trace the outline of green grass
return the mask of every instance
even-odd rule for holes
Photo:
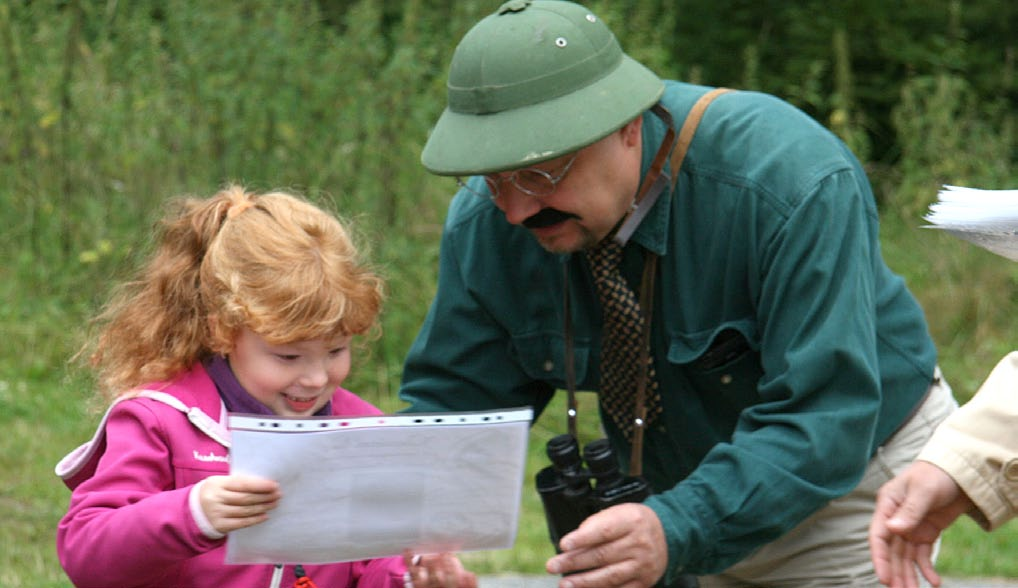
[[[53,469],[60,457],[90,436],[95,420],[82,417],[83,395],[72,386],[62,385],[58,378],[0,380],[0,428],[3,432],[0,442],[0,469],[5,473],[0,484],[0,517],[4,522],[0,527],[0,585],[7,587],[32,586],[69,586],[57,561],[54,542],[56,524],[66,508],[70,493],[53,473]]]
[[[1018,544],[1018,522],[1011,522],[992,533],[986,534],[972,519],[962,518],[944,533],[943,540],[937,567],[943,574],[956,577],[985,577],[1018,578],[1018,559],[1015,555]]]

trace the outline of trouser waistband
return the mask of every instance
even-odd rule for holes
[[[925,402],[929,399],[933,390],[941,385],[943,381],[943,377],[939,365],[936,365],[931,380],[930,384],[925,392],[910,410],[895,429],[891,432],[881,444],[885,444],[904,428],[920,411]]]

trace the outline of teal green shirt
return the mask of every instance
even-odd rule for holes
[[[645,502],[660,516],[668,540],[669,572],[716,573],[786,532],[816,510],[855,487],[875,449],[901,425],[928,390],[937,356],[921,309],[900,278],[889,270],[880,253],[877,210],[868,180],[857,160],[835,136],[788,103],[762,93],[740,92],[722,95],[709,107],[690,148],[673,193],[664,193],[626,246],[623,273],[638,288],[645,249],[661,255],[653,309],[652,350],[665,412],[646,430],[643,472],[657,493]],[[539,413],[556,389],[565,389],[563,282],[567,264],[574,331],[574,363],[578,390],[598,390],[601,313],[585,256],[548,254],[525,229],[510,225],[490,201],[461,191],[452,201],[442,237],[437,294],[406,362],[401,394],[414,411],[491,409],[530,405]],[[662,100],[679,126],[696,99],[710,88],[669,82]],[[645,172],[664,137],[664,122],[647,112],[643,124]],[[608,418],[601,420],[619,456],[628,457],[628,445]]]

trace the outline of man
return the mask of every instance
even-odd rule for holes
[[[935,572],[931,555],[942,531],[963,514],[968,514],[985,530],[992,531],[1014,518],[1018,507],[1018,404],[1014,400],[1015,383],[1018,379],[1018,352],[1012,352],[1000,361],[973,398],[941,424],[913,464],[881,488],[870,530],[870,540],[873,562],[882,582],[889,586],[909,588],[920,585],[915,566],[935,586],[941,585],[941,577]]]
[[[602,509],[560,540],[561,553],[547,561],[548,572],[563,575],[562,587],[649,586],[697,573],[702,586],[876,586],[866,538],[877,486],[889,477],[883,472],[907,465],[954,400],[934,376],[936,353],[919,306],[880,256],[876,210],[869,184],[858,162],[832,134],[786,103],[759,93],[733,92],[717,96],[704,112],[682,163],[678,161],[689,134],[677,132],[707,88],[662,80],[623,53],[612,33],[597,16],[575,3],[547,0],[512,0],[475,25],[459,43],[449,68],[448,105],[427,141],[421,161],[433,173],[456,177],[462,186],[451,205],[442,238],[437,294],[406,362],[401,396],[416,410],[482,410],[532,404],[539,413],[557,389],[598,390],[604,431],[626,467],[639,465],[656,493],[645,501]],[[623,245],[620,271],[642,302],[627,320],[649,344],[649,361],[616,359],[614,304],[597,293],[612,283],[599,260],[615,243]]]

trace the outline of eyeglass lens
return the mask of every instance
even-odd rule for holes
[[[554,191],[557,185],[554,179],[542,171],[529,168],[515,171],[510,176],[500,177],[485,176],[485,181],[494,198],[499,195],[502,183],[509,182],[518,190],[529,195],[538,196],[548,195]]]
[[[500,185],[505,182],[509,182],[520,192],[533,196],[544,196],[552,194],[571,168],[577,157],[577,152],[562,168],[554,177],[550,172],[536,168],[526,168],[512,171],[507,175],[487,175],[483,176],[490,193],[490,198],[495,199],[500,195]],[[456,178],[456,184],[476,195],[482,195],[472,189],[460,178]]]

